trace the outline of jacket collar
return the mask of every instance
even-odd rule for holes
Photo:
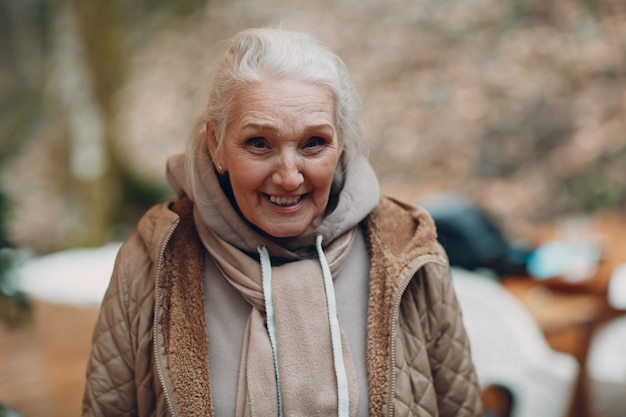
[[[172,211],[170,207],[172,203],[166,202],[155,206],[149,209],[139,221],[138,226],[138,232],[148,251],[150,257],[154,262],[158,261],[164,246],[172,233],[179,220],[179,215]]]

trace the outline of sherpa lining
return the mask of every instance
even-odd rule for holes
[[[399,202],[383,198],[379,205],[367,219],[366,229],[371,261],[370,282],[370,293],[368,309],[368,359],[370,416],[384,416],[386,408],[386,391],[390,389],[388,378],[390,346],[391,304],[397,284],[396,280],[406,265],[419,256],[430,254],[435,255],[440,254],[436,239],[436,231],[434,223],[426,212],[413,209]]]
[[[179,405],[183,416],[212,416],[211,390],[209,377],[206,320],[204,309],[203,278],[203,250],[193,222],[193,206],[189,198],[173,202],[170,208],[180,216],[180,222],[171,238],[168,250],[164,255],[164,270],[165,274],[162,278],[163,296],[163,313],[161,323],[163,331],[165,348],[169,358],[169,364],[174,394],[179,400]]]

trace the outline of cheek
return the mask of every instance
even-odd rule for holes
[[[243,181],[250,179],[252,173],[259,170],[259,164],[254,162],[252,158],[244,152],[238,150],[234,151],[230,150],[225,155],[225,165],[230,173],[231,178],[236,177]]]
[[[230,178],[231,187],[236,205],[246,219],[251,222],[255,223],[255,214],[259,205],[259,196],[257,192],[258,188],[257,184],[252,182],[256,180],[254,175],[232,175],[231,173]]]
[[[232,188],[234,192],[238,193],[243,193],[252,191],[258,188],[258,184],[260,183],[258,175],[255,174],[249,171],[245,171],[241,171],[231,170],[230,179]],[[245,173],[249,172],[249,174]]]
[[[317,165],[311,172],[311,180],[314,186],[317,190],[318,197],[321,198],[327,199],[329,195],[330,189],[332,185],[333,180],[335,176],[336,167],[336,163],[332,160],[325,164],[321,165]]]
[[[316,171],[318,177],[321,183],[328,183],[328,187],[332,183],[338,163],[338,156],[333,153],[333,154],[323,159],[317,164]]]
[[[255,192],[260,187],[267,175],[267,168],[264,164],[254,163],[247,159],[240,160],[232,159],[229,168],[231,185],[234,192],[242,194],[248,192]]]

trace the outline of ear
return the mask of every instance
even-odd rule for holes
[[[208,121],[205,126],[205,139],[207,142],[207,146],[213,162],[217,167],[221,163],[218,148],[219,150],[217,139],[213,125]]]

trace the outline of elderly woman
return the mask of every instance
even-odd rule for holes
[[[179,199],[150,209],[138,224],[138,233],[121,248],[95,330],[83,407],[83,416],[451,416],[480,416],[480,393],[445,254],[437,243],[434,223],[424,211],[380,196],[377,179],[366,159],[359,100],[341,60],[309,35],[272,28],[242,31],[229,41],[212,66],[205,105],[185,156],[176,156],[168,161],[168,178]]]

